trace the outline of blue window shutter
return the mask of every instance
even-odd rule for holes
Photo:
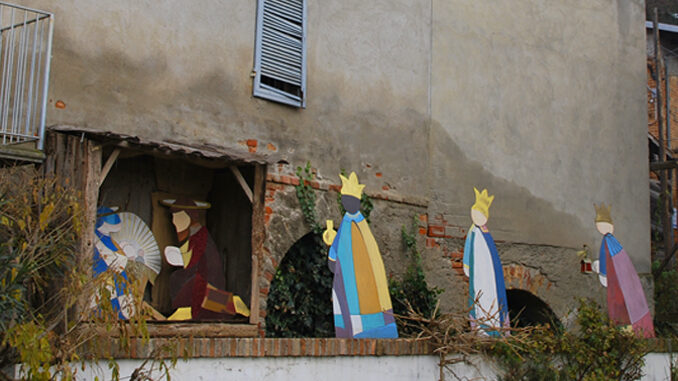
[[[258,0],[255,54],[255,73],[253,95],[259,97],[298,107],[305,107],[306,69],[306,7],[305,0]]]

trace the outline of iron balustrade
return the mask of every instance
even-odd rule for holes
[[[35,141],[38,149],[43,150],[45,125],[54,19],[54,14],[11,4],[0,2],[0,144],[5,145]]]

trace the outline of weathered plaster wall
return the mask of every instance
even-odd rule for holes
[[[617,236],[630,254],[639,272],[649,272],[649,202],[644,91],[645,81],[644,9],[642,1],[602,0],[546,3],[534,0],[523,2],[501,1],[489,3],[454,1],[433,1],[432,118],[430,144],[432,179],[432,208],[448,213],[451,221],[461,226],[468,225],[468,210],[473,201],[473,186],[486,187],[497,197],[491,208],[489,226],[496,240],[578,248],[585,243],[594,249],[599,246],[600,238],[593,224],[595,214],[592,204],[602,202],[612,203]]]
[[[368,181],[376,188],[389,181],[402,192],[420,194],[426,190],[426,127],[429,24],[424,0],[375,1],[367,4],[356,0],[337,2],[324,0],[308,2],[308,69],[307,109],[295,109],[252,97],[251,71],[253,67],[256,1],[206,1],[190,6],[181,1],[143,2],[126,0],[115,2],[25,0],[22,4],[49,10],[56,14],[53,67],[49,98],[65,102],[66,109],[49,108],[48,124],[65,123],[189,142],[203,142],[231,146],[247,139],[271,142],[284,159],[295,164],[311,161],[323,174],[334,176],[343,168],[359,171],[369,162],[385,175],[380,181]]]
[[[473,186],[486,187],[496,196],[489,223],[506,265],[522,264],[555,284],[543,299],[562,315],[573,296],[590,293],[594,282],[588,279],[584,288],[573,253],[585,243],[596,250],[601,240],[593,225],[593,202],[611,202],[618,235],[641,274],[649,271],[649,205],[645,108],[644,8],[641,0],[509,1],[482,2],[425,0],[308,1],[308,81],[306,110],[292,108],[251,97],[256,2],[206,0],[190,7],[178,0],[157,2],[122,0],[118,2],[23,0],[21,4],[55,12],[56,22],[50,99],[65,102],[65,109],[49,108],[48,124],[70,124],[186,142],[202,142],[274,153],[290,165],[285,175],[309,160],[317,170],[318,180],[335,183],[339,169],[355,170],[368,189],[387,192],[393,198],[422,200],[413,204],[376,201],[373,230],[383,252],[388,272],[403,268],[399,228],[414,215],[441,216],[455,234],[429,234],[430,221],[422,222],[427,277],[433,284],[446,289],[442,305],[449,310],[465,304],[464,281],[459,275],[459,242],[468,227]],[[262,294],[283,254],[306,230],[291,187],[270,180],[267,198],[267,257],[263,261]],[[319,197],[320,218],[339,218],[332,191]]]

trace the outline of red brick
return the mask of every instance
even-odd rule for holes
[[[265,209],[265,214],[268,214],[269,215],[273,213],[273,209],[269,206],[266,206]]]
[[[374,175],[378,178],[381,178],[383,176],[381,172],[378,172]]]
[[[269,271],[265,271],[264,274],[264,276],[269,282],[273,280],[274,274]]]
[[[445,226],[437,225],[429,225],[427,235],[430,237],[449,238],[445,233]]]
[[[436,240],[437,239],[431,238],[427,238],[426,241],[426,247],[429,248],[436,248],[440,247],[440,246]]]
[[[454,261],[452,263],[452,268],[462,268],[463,270],[463,264],[462,262]]]
[[[428,223],[428,214],[423,214],[419,216],[419,220],[424,223]]]
[[[427,229],[423,227],[420,227],[419,230],[419,234],[422,235],[426,235],[427,231]]]
[[[387,185],[383,185],[385,186],[382,186],[382,190],[387,191],[391,188]]]
[[[248,147],[252,147],[256,148],[258,145],[258,141],[255,139],[248,139],[247,141],[246,139],[246,144]]]
[[[341,185],[334,184],[330,184],[332,185],[329,185],[329,190],[334,190],[332,191],[340,192],[341,190]]]
[[[271,143],[268,143],[267,145],[267,149],[270,151],[277,151],[277,147]]]
[[[454,259],[462,260],[463,258],[463,253],[461,252],[451,252],[449,253],[451,258]]]
[[[263,296],[267,296],[269,293],[269,288],[267,287],[263,288],[260,289],[260,294],[265,295]]]

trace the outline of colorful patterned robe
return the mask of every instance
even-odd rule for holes
[[[119,257],[127,262],[123,251],[111,237],[103,234],[97,230],[95,232],[97,238],[97,242],[95,242],[93,260],[93,274],[99,275],[109,270],[109,263]],[[130,309],[131,298],[127,293],[128,278],[125,270],[119,272],[115,272],[112,276],[113,283],[110,287],[112,310],[118,312],[118,318],[127,320],[132,311]]]
[[[487,228],[472,225],[466,237],[463,261],[465,271],[469,277],[469,292],[468,305],[473,307],[470,312],[472,324],[476,322],[488,335],[495,336],[501,335],[495,328],[509,328],[509,316],[502,265],[493,239]]]
[[[611,320],[622,325],[631,325],[635,332],[647,338],[655,336],[652,318],[647,303],[638,275],[627,253],[613,235],[609,233],[603,236],[599,256],[599,267],[600,275],[607,277],[607,295],[608,313]]]
[[[397,338],[398,334],[387,284],[384,266],[377,244],[361,212],[353,214],[345,214],[335,238],[329,250],[329,266],[334,274],[332,295],[336,338]]]

